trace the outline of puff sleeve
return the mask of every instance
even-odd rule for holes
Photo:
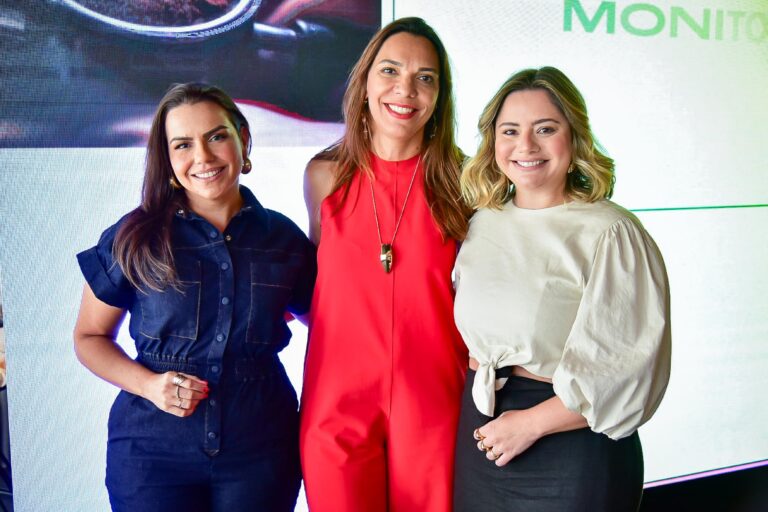
[[[584,416],[593,431],[605,434],[615,440],[630,435],[653,415],[663,396],[669,379],[671,352],[670,306],[668,282],[664,263],[657,246],[636,220],[625,218],[614,223],[598,239],[592,264],[573,326],[566,341],[562,357],[553,375],[554,391],[567,408]]]
[[[97,298],[109,305],[124,309],[130,309],[135,296],[134,289],[124,275],[120,267],[113,258],[112,251],[115,236],[119,227],[119,222],[103,232],[96,246],[77,254],[77,258],[82,274]]]

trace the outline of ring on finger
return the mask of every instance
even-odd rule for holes
[[[178,373],[172,378],[172,383],[177,386],[181,386],[187,379],[187,377],[180,373]]]
[[[473,433],[473,438],[478,441],[481,441],[485,439],[485,437],[480,433],[479,428],[476,428]]]
[[[182,404],[183,399],[179,398],[177,403],[176,406],[178,408],[183,409]]]
[[[483,441],[484,440],[479,440],[477,444],[477,446],[480,451],[487,452],[490,448],[485,445]]]
[[[492,446],[488,451],[491,455],[491,460],[495,460],[494,461],[500,458],[502,454],[501,453],[497,454],[494,450]]]

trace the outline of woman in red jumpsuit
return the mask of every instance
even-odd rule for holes
[[[454,141],[455,122],[450,72],[446,51],[435,32],[419,17],[393,21],[374,36],[351,73],[344,101],[345,137],[310,161],[305,174],[305,197],[310,217],[310,236],[318,245],[318,275],[312,307],[301,416],[301,452],[307,498],[311,512],[446,511],[451,509],[454,439],[468,354],[454,325],[451,273],[456,253],[456,240],[462,240],[467,228],[467,211],[459,200],[458,180],[463,156]]]

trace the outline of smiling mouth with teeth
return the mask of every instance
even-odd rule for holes
[[[528,161],[523,161],[517,160],[516,164],[522,167],[533,167],[544,163],[545,161],[544,160]]]
[[[220,168],[202,173],[194,174],[193,176],[200,179],[206,179],[211,178],[219,174],[223,171],[223,168]]]
[[[414,108],[404,107],[392,104],[387,104],[387,107],[393,111],[394,112],[400,114],[409,114],[415,111],[415,109]]]

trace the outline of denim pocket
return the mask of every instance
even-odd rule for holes
[[[179,277],[178,290],[170,287],[161,292],[151,291],[146,295],[138,294],[142,317],[140,331],[142,335],[154,339],[163,339],[167,337],[174,337],[197,340],[201,293],[201,268],[198,260],[188,266],[176,268]]]
[[[282,263],[253,261],[251,265],[251,298],[246,339],[247,343],[266,344],[275,344],[287,340],[290,336],[290,331],[286,324],[284,318],[292,293],[298,271],[297,267]]]

